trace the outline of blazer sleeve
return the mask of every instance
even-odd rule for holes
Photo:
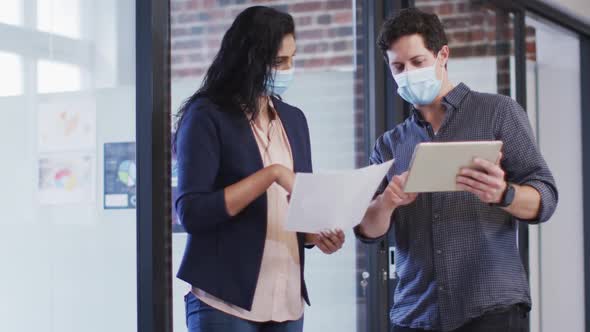
[[[216,187],[216,179],[220,168],[221,146],[219,132],[209,112],[200,108],[207,105],[189,107],[178,129],[176,146],[178,173],[178,194],[175,204],[180,221],[189,234],[214,230],[218,224],[230,221],[230,217],[227,211],[225,202],[224,189]]]
[[[304,114],[301,110],[298,109],[299,113],[300,113],[303,125],[304,132],[305,138],[305,151],[307,155],[308,159],[308,163],[307,168],[310,173],[313,173],[312,153],[311,149],[310,134],[308,123],[306,118]],[[304,244],[304,248],[308,249],[312,249],[316,246],[312,244]],[[299,233],[304,235],[306,234],[304,233]]]

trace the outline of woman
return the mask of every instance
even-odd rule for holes
[[[178,277],[192,285],[192,290],[185,296],[187,323],[190,332],[302,332],[304,301],[309,302],[303,277],[304,245],[315,245],[328,254],[338,250],[344,242],[344,234],[339,230],[317,235],[303,234],[285,231],[283,225],[296,172],[312,172],[309,133],[305,117],[300,110],[281,101],[278,96],[286,89],[293,76],[293,57],[295,53],[295,36],[293,19],[290,15],[265,7],[252,7],[241,13],[224,36],[220,49],[207,73],[202,86],[181,108],[175,143],[178,163],[178,197],[176,204],[179,218],[190,235]]]

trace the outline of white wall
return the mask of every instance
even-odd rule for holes
[[[35,143],[36,139],[35,126],[29,115],[36,111],[25,107],[22,98],[0,98],[0,108],[8,121],[0,121],[0,130],[5,157],[0,165],[0,180],[3,185],[0,189],[0,251],[2,255],[0,317],[0,330],[25,332],[34,331],[64,332],[93,331],[114,331],[127,332],[136,330],[136,241],[135,210],[102,211],[102,146],[105,141],[134,141],[134,88],[119,89],[96,93],[97,119],[96,200],[85,204],[50,206],[40,206],[36,196],[37,178]]]
[[[449,80],[455,85],[463,82],[471,89],[479,92],[492,93],[497,93],[497,76],[496,71],[497,61],[496,57],[492,56],[461,58],[452,58],[452,55],[448,62]],[[486,70],[481,70],[481,68],[486,68]]]
[[[573,15],[578,18],[590,24],[590,1],[586,0],[542,0],[545,2],[561,10]]]
[[[134,77],[134,66],[121,67],[102,52],[108,50],[119,55],[119,59],[134,59],[133,47],[135,26],[133,1],[122,2],[81,0],[82,12],[91,12],[90,19],[83,21],[81,48],[86,52],[61,48],[49,38],[38,38],[48,43],[31,48],[29,44],[22,50],[27,56],[22,58],[23,66],[20,73],[24,87],[21,96],[0,98],[0,143],[3,154],[0,164],[0,259],[0,331],[13,332],[102,332],[106,331],[127,332],[136,330],[136,210],[102,210],[103,178],[103,146],[104,142],[135,141],[135,87],[133,81],[122,84],[112,75],[99,75],[125,70],[129,77]],[[96,109],[96,143],[86,151],[94,156],[93,166],[97,170],[90,180],[94,185],[93,198],[88,202],[47,206],[40,204],[38,192],[38,159],[40,155],[37,139],[39,104],[58,101],[74,101],[82,96]],[[38,95],[37,90],[37,74],[35,67],[37,60],[63,61],[64,58],[74,60],[84,74],[83,91]],[[34,34],[34,22],[30,22],[30,12],[24,12],[28,26],[21,28]],[[124,23],[113,23],[111,18],[125,16]],[[61,76],[49,77],[57,84]],[[123,12],[116,5],[132,9]],[[127,46],[123,50],[114,47],[121,44]],[[58,7],[55,14],[63,12]],[[39,51],[50,48],[51,52]],[[108,29],[102,29],[108,23]]]
[[[579,39],[574,35],[557,27],[527,18],[527,25],[535,25],[537,41],[537,54],[536,81],[528,81],[527,84],[536,88],[538,138],[542,152],[555,177],[559,192],[559,202],[557,210],[549,222],[540,226],[538,233],[538,252],[534,253],[531,246],[531,274],[538,273],[537,292],[540,296],[537,306],[539,322],[534,322],[539,331],[585,331],[584,299],[583,222],[581,140],[581,120],[579,56]]]

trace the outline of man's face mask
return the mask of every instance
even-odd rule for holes
[[[436,77],[436,66],[438,62],[438,55],[435,63],[431,66],[404,72],[393,76],[398,86],[397,92],[406,101],[414,105],[426,105],[431,104],[438,95],[442,86],[442,80],[438,80]]]

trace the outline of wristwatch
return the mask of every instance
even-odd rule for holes
[[[515,191],[516,193],[515,187],[511,184],[508,183],[500,201],[500,202],[492,204],[495,206],[502,207],[506,207],[510,206],[513,202],[515,197]]]

